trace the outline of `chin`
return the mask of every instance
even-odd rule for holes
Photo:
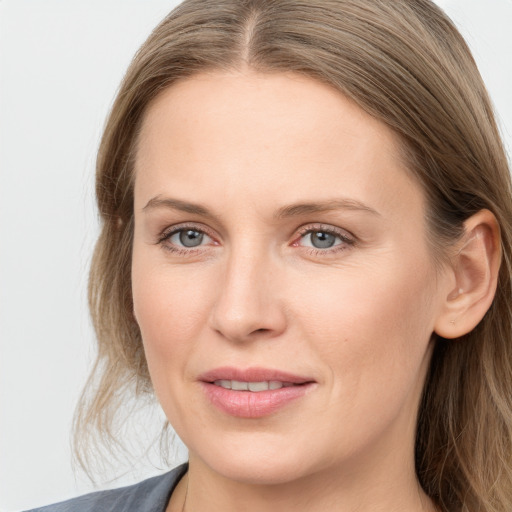
[[[298,480],[308,473],[307,468],[299,466],[295,463],[282,460],[275,460],[278,456],[268,460],[245,461],[239,458],[239,460],[221,461],[216,461],[211,469],[220,475],[227,479],[241,483],[253,485],[272,485],[283,484]]]
[[[306,475],[316,471],[313,454],[303,449],[304,445],[293,442],[289,439],[281,439],[277,443],[275,439],[268,439],[268,433],[258,440],[253,433],[249,442],[245,442],[241,439],[230,444],[218,443],[212,448],[203,451],[201,459],[211,470],[227,479],[247,484],[258,485],[270,485],[281,484],[295,481]],[[191,451],[191,463],[194,458]]]

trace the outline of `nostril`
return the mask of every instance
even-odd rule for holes
[[[262,328],[254,330],[252,334],[259,333],[266,333],[270,331],[270,329],[265,328]]]

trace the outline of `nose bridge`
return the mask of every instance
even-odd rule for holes
[[[227,338],[233,341],[245,341],[258,335],[272,337],[282,332],[285,327],[285,318],[277,293],[276,264],[268,248],[249,240],[245,240],[233,246],[225,261],[219,280],[219,286],[212,314],[212,324],[213,328]]]

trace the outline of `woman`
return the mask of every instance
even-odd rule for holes
[[[138,52],[124,80],[105,130],[97,165],[97,197],[103,224],[91,271],[90,302],[100,345],[95,375],[100,378],[90,400],[86,393],[76,422],[79,442],[93,425],[106,435],[122,390],[133,390],[140,395],[155,393],[170,423],[189,449],[189,465],[129,488],[86,496],[47,510],[213,510],[311,510],[503,511],[511,509],[511,238],[512,202],[509,170],[486,92],[466,44],[448,19],[428,0],[217,1],[187,0],[163,21]]]

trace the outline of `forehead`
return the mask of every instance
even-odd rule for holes
[[[334,88],[313,79],[290,73],[259,74],[250,71],[227,73],[215,72],[202,74],[180,81],[161,93],[148,107],[142,125],[136,162],[136,202],[165,192],[170,188],[201,200],[212,200],[212,192],[221,193],[223,200],[245,197],[246,203],[258,197],[275,195],[275,190],[280,191],[280,199],[308,199],[311,193],[318,199],[328,199],[335,189],[349,196],[373,196],[380,202],[389,201],[404,192],[404,187],[418,187],[411,179],[400,157],[400,141],[391,129],[368,114]]]
[[[149,105],[144,116],[139,142],[144,146],[165,125],[168,130],[174,117],[176,121],[174,135],[184,135],[191,131],[195,139],[205,135],[210,139],[217,134],[225,135],[231,128],[245,128],[245,132],[239,135],[245,142],[250,133],[252,143],[269,143],[269,137],[286,134],[311,140],[317,130],[323,138],[336,139],[341,135],[348,137],[360,137],[363,133],[380,139],[383,145],[393,150],[399,143],[397,136],[382,123],[368,114],[333,87],[308,77],[292,73],[259,73],[252,71],[230,73],[216,72],[198,74],[179,81],[160,93]],[[273,142],[279,142],[280,137],[275,137]]]

